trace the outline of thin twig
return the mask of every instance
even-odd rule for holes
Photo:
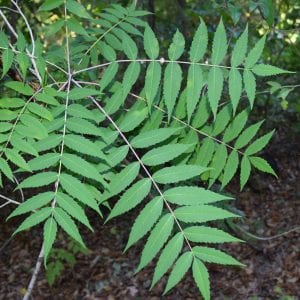
[[[14,200],[10,198],[8,198],[8,197],[1,194],[0,193],[0,198],[4,199],[5,200],[10,203],[17,204],[15,205],[20,205],[20,202]]]
[[[20,8],[17,2],[13,0],[11,0],[14,5],[23,19],[29,32],[30,38],[31,38],[32,48],[31,56],[35,56],[35,42],[33,34],[30,26],[26,17]],[[35,70],[35,74],[41,86],[43,84],[41,76],[37,67],[35,59],[31,58],[31,60],[34,70]],[[29,55],[30,53],[29,51],[26,47],[26,51]]]
[[[23,194],[23,189],[19,187],[20,195],[21,193],[22,202],[26,201],[25,200],[24,193]],[[17,185],[19,185],[19,182],[16,176],[14,175],[13,177],[15,182],[16,182]]]
[[[190,62],[187,61],[167,60],[163,58],[159,58],[161,59],[137,59],[133,60],[129,59],[123,59],[109,62],[89,67],[78,70],[74,72],[74,75],[76,75],[83,72],[90,71],[96,69],[102,68],[110,65],[114,63],[125,63],[138,62],[142,63],[149,62],[158,62],[162,64],[167,63],[175,63],[187,65],[198,65],[206,67],[215,67],[229,69],[233,69],[244,70],[244,68],[239,67],[235,67],[219,65],[210,64],[206,63]]]
[[[37,260],[36,263],[33,275],[32,276],[30,282],[28,286],[25,294],[23,298],[23,300],[28,300],[31,294],[33,289],[39,272],[41,267],[44,254],[44,247],[42,246]]]
[[[280,237],[287,235],[293,232],[298,231],[300,230],[300,226],[296,227],[282,233],[278,234],[268,237],[264,237],[255,235],[245,230],[243,227],[233,223],[230,225],[236,228],[236,229],[240,231],[247,236],[256,240],[265,241],[267,241],[279,238]]]

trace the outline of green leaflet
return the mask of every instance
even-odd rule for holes
[[[254,167],[263,172],[269,173],[277,177],[276,173],[274,171],[268,162],[264,159],[259,157],[253,156],[251,157],[249,157],[251,163]]]
[[[101,93],[97,90],[89,88],[84,88],[76,87],[72,89],[68,95],[69,99],[72,100],[79,100],[84,99],[90,96],[96,96],[100,94]]]
[[[91,141],[88,139],[82,136],[71,134],[67,134],[64,139],[66,146],[73,150],[74,150],[79,153],[88,155],[104,159],[105,157],[104,153]]]
[[[111,212],[106,221],[107,221],[130,210],[136,206],[149,194],[151,187],[151,180],[147,178],[139,181],[132,186],[123,194],[114,207]]]
[[[22,99],[18,98],[2,98],[0,102],[0,107],[3,108],[16,108],[23,107],[25,103],[26,102]]]
[[[18,188],[33,188],[38,187],[45,186],[57,180],[57,173],[55,172],[41,172],[43,173],[38,173],[29,177],[28,177],[19,184]]]
[[[119,20],[120,19],[115,16],[111,14],[107,13],[101,13],[99,14],[101,18],[105,19],[113,23],[117,23]]]
[[[88,34],[87,32],[81,24],[74,18],[69,18],[71,19],[68,19],[66,23],[68,28],[70,31],[74,31],[76,33],[80,35],[83,35],[88,36]]]
[[[11,67],[13,62],[14,56],[14,54],[12,50],[8,48],[9,49],[5,49],[2,54],[2,64],[3,62],[2,71],[2,77],[0,78],[3,78],[7,73]]]
[[[178,59],[182,55],[184,50],[185,42],[183,35],[177,30],[174,35],[172,41],[171,45],[169,47],[168,52],[168,56],[171,61],[174,61]]]
[[[165,103],[167,107],[168,115],[168,121],[170,121],[172,114],[180,89],[182,78],[182,72],[181,68],[178,63],[173,63],[173,62],[168,64],[165,70],[164,77],[163,94]]]
[[[202,166],[207,166],[211,160],[213,156],[215,149],[215,142],[210,138],[205,138],[203,143],[200,147],[200,149],[197,154],[197,157],[196,164],[198,164]]]
[[[213,186],[212,185],[219,176],[221,173],[226,163],[227,157],[228,155],[226,146],[222,144],[219,144],[215,153],[214,157],[210,166],[212,170],[211,169],[209,183],[209,187]]]
[[[148,115],[148,116],[147,120],[143,126],[140,131],[140,134],[145,133],[148,131],[154,130],[155,129],[159,129],[159,127],[160,127],[164,117],[164,113],[160,110],[155,110],[151,113],[153,114]],[[149,142],[148,140],[147,142]],[[141,147],[140,145],[139,147]]]
[[[162,197],[158,196],[157,196],[148,203],[142,210],[136,219],[131,229],[131,230],[127,244],[125,248],[124,252],[136,242],[144,236],[153,226],[161,215],[163,207],[163,201]]]
[[[20,31],[18,31],[18,37],[16,45],[18,50],[21,52],[23,52],[25,50],[26,44],[26,40],[24,34]]]
[[[13,181],[13,174],[11,169],[7,162],[7,161],[0,157],[0,171],[4,173],[4,175],[12,181]],[[1,172],[0,174],[1,176]]]
[[[8,160],[9,160],[14,164],[22,169],[30,172],[32,171],[30,167],[21,155],[14,149],[7,149],[9,148],[5,149],[5,154]]]
[[[7,36],[2,30],[0,33],[0,46],[4,48],[8,48],[9,44],[9,41]]]
[[[246,93],[250,103],[251,108],[253,108],[254,100],[255,100],[256,86],[256,81],[255,77],[252,72],[246,69],[245,68],[243,75],[243,77],[245,88]]]
[[[148,67],[147,70],[145,80],[145,93],[149,109],[149,113],[151,110],[152,104],[158,91],[161,79],[161,65],[157,62],[151,62]]]
[[[86,247],[83,241],[76,225],[70,216],[62,209],[58,207],[56,207],[53,212],[54,217],[57,222],[68,235],[69,235],[85,248],[87,248]]]
[[[85,18],[90,19],[92,18],[86,10],[83,5],[82,5],[76,1],[72,0],[68,0],[66,4],[67,9],[72,13],[76,15],[81,18]]]
[[[125,100],[127,96],[128,95],[123,92],[123,88],[119,88],[111,97],[108,102],[106,106],[105,105],[105,110],[108,114],[112,114],[119,110],[122,105],[123,105]]]
[[[57,135],[53,134],[36,142],[35,144],[34,142],[34,148],[39,152],[40,152],[44,151],[49,150],[56,147],[57,146],[61,143],[62,137],[61,135]]]
[[[247,25],[244,31],[237,40],[232,53],[231,60],[231,66],[234,67],[238,67],[244,61],[246,54],[247,50],[248,38],[248,25]]]
[[[110,183],[108,189],[108,191],[106,191],[102,194],[101,198],[103,201],[108,199],[109,198],[118,194],[127,188],[135,179],[138,176],[140,168],[140,164],[138,162],[134,162],[125,167],[122,171],[118,173],[113,175],[110,179]]]
[[[158,58],[159,53],[159,46],[158,41],[154,33],[150,27],[151,26],[147,26],[145,27],[144,36],[144,48],[146,53],[149,58],[153,60]]]
[[[10,142],[13,146],[13,147],[22,152],[30,154],[34,156],[38,156],[38,153],[34,146],[28,142],[24,139],[23,139],[19,136],[17,134],[13,134],[11,138]]]
[[[221,201],[226,200],[232,200],[232,198],[224,195],[218,194],[209,190],[206,190],[203,188],[192,186],[180,186],[182,187],[177,187],[169,189],[163,193],[167,201],[179,205],[196,205],[212,203]]]
[[[208,98],[210,106],[214,116],[215,118],[217,112],[219,101],[220,100],[223,88],[223,80],[224,80],[222,71],[220,68],[216,67],[212,67],[209,71],[208,78]]]
[[[191,252],[184,252],[179,258],[176,262],[174,267],[169,277],[164,293],[165,294],[177,284],[184,276],[190,267],[192,263],[193,259],[193,253]]]
[[[223,136],[223,142],[226,143],[227,143],[235,139],[240,133],[243,129],[247,121],[248,117],[248,109],[245,109],[237,115],[231,123],[226,129]]]
[[[3,121],[10,121],[16,119],[18,115],[17,112],[6,109],[1,109],[0,114],[0,120]]]
[[[154,173],[153,178],[157,183],[165,184],[178,182],[181,181],[189,179],[199,175],[210,169],[199,166],[193,165],[178,165],[180,166],[166,167]]]
[[[155,226],[150,235],[148,239],[142,252],[141,259],[138,267],[136,271],[136,273],[138,272],[146,266],[155,256],[163,246],[169,237],[173,228],[174,223],[174,219],[172,215],[170,214],[165,214]]]
[[[251,165],[249,160],[247,156],[243,156],[243,158],[241,162],[240,180],[240,182],[241,191],[247,182],[249,178],[251,170]]]
[[[42,170],[50,167],[56,164],[60,159],[60,154],[58,153],[52,153],[50,152],[37,157],[29,161],[28,164],[32,171]]]
[[[93,179],[93,180],[97,181],[103,185],[107,185],[106,184],[103,178],[99,173],[95,167],[90,163],[79,156],[72,154],[64,153],[61,159],[62,163],[65,167],[73,172],[78,174],[87,178]]]
[[[60,183],[63,189],[72,197],[77,199],[84,204],[88,205],[90,207],[100,214],[101,214],[97,203],[93,198],[92,194],[90,192],[83,183],[80,182],[77,178],[63,172],[60,176]]]
[[[191,151],[194,145],[188,144],[168,144],[170,145],[166,145],[156,148],[155,148],[147,152],[142,158],[142,162],[146,165],[153,166],[162,164],[172,160],[175,158],[188,151],[189,152]]]
[[[6,122],[0,122],[0,131],[1,133],[10,131],[13,126],[13,124]]]
[[[193,276],[196,283],[204,299],[205,300],[209,300],[210,298],[210,287],[209,274],[207,269],[205,266],[199,259],[195,258],[194,259],[192,267],[193,275]]]
[[[229,74],[229,93],[233,109],[233,114],[235,114],[237,106],[238,106],[239,102],[242,92],[242,77],[240,73],[237,69],[231,68]]]
[[[24,95],[29,96],[33,95],[34,93],[33,89],[28,85],[25,84],[21,82],[15,81],[5,82],[5,86],[18,92]]]
[[[161,142],[165,140],[182,130],[182,129],[183,128],[180,127],[176,128],[160,128],[143,132],[142,132],[136,136],[131,140],[131,145],[135,148],[148,148],[146,147],[152,146]]]
[[[203,78],[201,66],[193,64],[189,68],[187,80],[187,106],[188,122],[190,122],[193,113],[199,101],[200,96],[203,84]]]
[[[216,119],[213,125],[213,130],[211,134],[212,136],[216,136],[222,133],[232,118],[232,112],[231,105],[229,104],[225,106],[217,113]]]
[[[64,1],[62,0],[47,0],[39,7],[39,11],[47,11],[52,10],[58,7],[63,4]]]
[[[253,73],[259,76],[271,76],[286,73],[292,73],[290,72],[277,67],[271,65],[261,64],[256,64],[252,69]]]
[[[190,61],[192,62],[196,62],[200,61],[203,57],[206,51],[208,42],[208,35],[207,28],[203,20],[201,18],[201,22],[196,32],[195,33],[191,46],[189,54]]]
[[[92,123],[84,119],[73,117],[72,118],[68,118],[67,123],[67,128],[71,131],[81,134],[87,134],[97,136],[102,136],[103,134],[103,132],[96,126]]]
[[[251,50],[248,55],[245,61],[245,65],[246,69],[252,68],[257,62],[259,59],[261,55],[265,44],[266,36],[265,34],[255,45]]]
[[[28,199],[24,202],[19,205],[8,217],[7,220],[13,217],[30,212],[43,206],[49,203],[54,197],[54,193],[52,192],[45,192],[36,195]]]
[[[85,119],[93,121],[96,121],[95,114],[94,116],[93,112],[84,106],[76,103],[77,104],[70,104],[68,107],[68,115],[71,116]]]
[[[0,120],[3,121],[10,121],[14,119],[16,119],[17,115],[17,112],[9,110],[3,109],[1,109],[0,114]]]
[[[135,43],[130,36],[123,31],[122,34],[121,38],[122,40],[122,44],[123,50],[125,54],[128,58],[128,59],[133,60],[137,59],[138,50],[136,45]]]
[[[226,34],[224,26],[222,19],[221,19],[218,26],[216,31],[214,35],[212,50],[212,60],[211,58],[212,64],[217,65],[221,63],[224,58],[226,54],[228,45],[227,46],[227,41]]]
[[[20,118],[20,120],[25,126],[25,132],[32,130],[33,135],[29,137],[33,137],[39,140],[43,139],[49,136],[46,128],[45,127],[39,120],[32,116],[27,114],[23,114]],[[18,127],[19,125],[16,126],[16,131],[19,132]],[[23,132],[21,130],[20,134],[21,136]]]
[[[123,146],[115,148],[115,147],[109,150],[107,155],[106,156],[106,160],[109,164],[112,168],[113,167],[117,165],[126,158],[127,154],[128,154],[129,148],[127,145],[123,145]]]
[[[92,231],[94,231],[93,230],[85,213],[81,206],[76,203],[71,197],[66,194],[59,192],[58,192],[56,196],[57,204],[62,208],[70,215],[75,219],[76,219],[80,222],[86,226]]]
[[[110,64],[104,72],[99,83],[101,90],[101,92],[110,84],[115,77],[117,73],[119,68],[119,64],[115,62],[114,62]]]
[[[241,240],[223,231],[216,228],[213,228],[205,226],[192,226],[184,229],[184,234],[189,240],[193,242],[206,243],[216,243],[235,242],[241,242]]]
[[[104,42],[102,42],[100,41],[98,45],[99,45],[100,51],[103,56],[107,61],[114,62],[116,59],[116,53],[112,47]]]
[[[28,69],[30,65],[30,61],[28,57],[25,53],[18,53],[15,59],[18,64],[19,64],[20,70],[24,79],[26,78],[27,70]]]
[[[251,144],[248,147],[245,152],[245,155],[249,155],[248,156],[256,153],[262,150],[268,143],[272,137],[275,131],[276,130],[272,130],[272,131],[264,135],[256,140]]]
[[[230,265],[245,266],[239,262],[235,259],[229,255],[219,250],[213,248],[196,246],[194,247],[193,248],[193,252],[200,260],[205,261],[211,263],[222,264],[226,265]]]
[[[247,145],[256,134],[257,132],[260,128],[263,122],[264,121],[260,121],[250,126],[241,133],[241,134],[236,141],[234,146],[237,150],[238,149],[242,148]]]
[[[153,287],[169,269],[177,258],[180,253],[183,246],[184,237],[182,233],[178,232],[166,245],[161,254],[157,263],[151,285],[150,289],[154,288]]]
[[[42,222],[51,215],[52,211],[52,208],[50,207],[45,207],[32,214],[24,220],[18,228],[14,231],[13,235],[17,234],[19,232],[30,228]]]
[[[124,74],[122,83],[123,87],[123,94],[126,95],[131,91],[132,87],[135,83],[137,80],[141,69],[140,64],[139,62],[131,62],[127,68]]]
[[[181,221],[188,223],[199,222],[204,222],[217,220],[236,217],[240,217],[239,216],[223,209],[216,207],[208,205],[195,205],[191,206],[185,206],[175,209],[174,212],[175,216]]]
[[[136,28],[129,23],[123,22],[119,24],[119,28],[120,27],[125,31],[128,33],[129,33],[133,35],[143,36],[143,34]]]
[[[239,159],[237,151],[235,151],[233,150],[230,154],[227,160],[224,170],[224,172],[222,180],[222,189],[229,183],[235,174],[237,170],[239,163]]]
[[[147,108],[146,108],[139,110],[135,110],[133,109],[128,112],[120,123],[119,127],[122,132],[127,132],[131,131],[141,124],[145,119],[147,116]]]
[[[44,225],[43,238],[44,259],[44,264],[46,268],[47,259],[50,252],[52,248],[52,246],[55,240],[57,232],[57,224],[54,218],[52,217],[50,217],[45,223]]]

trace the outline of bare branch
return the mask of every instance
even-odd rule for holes
[[[43,83],[42,80],[42,79],[37,67],[35,59],[32,58],[35,56],[35,40],[30,26],[28,21],[26,17],[20,8],[17,2],[13,0],[11,0],[14,5],[23,19],[29,32],[29,33],[31,40],[32,46],[31,59],[35,72],[35,74],[40,83],[41,87]],[[29,51],[26,47],[26,52],[29,53]]]
[[[33,275],[31,279],[26,292],[23,298],[23,300],[28,300],[31,294],[37,279],[37,277],[41,267],[44,254],[44,247],[42,246],[36,263]]]

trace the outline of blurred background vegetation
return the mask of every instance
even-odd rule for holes
[[[300,43],[299,39],[300,23],[300,2],[296,0],[261,0],[253,1],[243,0],[239,1],[203,0],[123,0],[116,1],[102,0],[81,0],[80,2],[96,14],[111,3],[118,3],[125,6],[134,3],[141,9],[147,10],[153,13],[146,18],[149,23],[161,40],[161,45],[166,49],[169,44],[173,34],[177,27],[183,33],[187,41],[190,41],[201,17],[206,23],[210,32],[213,33],[221,16],[227,29],[229,42],[234,42],[248,23],[250,37],[249,44],[251,48],[263,34],[268,33],[267,41],[263,56],[264,62],[295,72],[294,74],[280,77],[280,82],[273,82],[271,77],[268,81],[258,82],[256,103],[256,107],[253,116],[260,118],[266,118],[267,127],[279,127],[287,122],[294,133],[300,132],[300,80],[299,76],[300,62]],[[34,14],[43,1],[39,0],[22,1],[22,6],[36,32],[40,32],[41,36],[47,34],[47,24],[54,22],[59,16],[47,13]],[[10,11],[9,16],[11,23],[22,22],[21,18],[15,18],[14,12]],[[10,7],[10,0],[0,0],[0,7]],[[54,42],[59,40],[56,33]]]

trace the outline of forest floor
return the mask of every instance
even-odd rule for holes
[[[122,251],[127,241],[129,230],[136,214],[128,215],[105,224],[97,216],[91,215],[94,232],[82,231],[87,245],[91,251],[88,255],[80,254],[76,255],[77,263],[72,267],[67,265],[60,278],[50,287],[46,281],[44,272],[40,272],[33,294],[32,299],[131,299],[177,299],[201,299],[189,272],[184,280],[166,296],[162,296],[166,278],[157,284],[153,290],[149,290],[154,267],[154,263],[134,276],[134,269],[138,265],[142,243],[132,248],[123,255]],[[211,279],[212,299],[287,299],[300,299],[300,234],[299,230],[270,240],[249,240],[245,243],[222,246],[222,248],[245,264],[245,268],[226,267],[209,265]],[[282,130],[276,133],[268,150],[267,156],[273,158],[277,168],[279,179],[258,172],[252,177],[244,191],[239,193],[238,182],[233,182],[228,189],[236,198],[235,207],[246,215],[240,225],[246,230],[258,236],[267,237],[279,234],[299,226],[300,206],[300,172],[299,141]],[[21,299],[30,279],[41,245],[41,227],[18,235],[4,248],[0,250],[0,299]],[[8,222],[4,221],[12,207],[7,206],[0,211],[1,221],[0,249],[22,219],[16,218]],[[7,185],[6,195],[11,195],[10,189]]]

